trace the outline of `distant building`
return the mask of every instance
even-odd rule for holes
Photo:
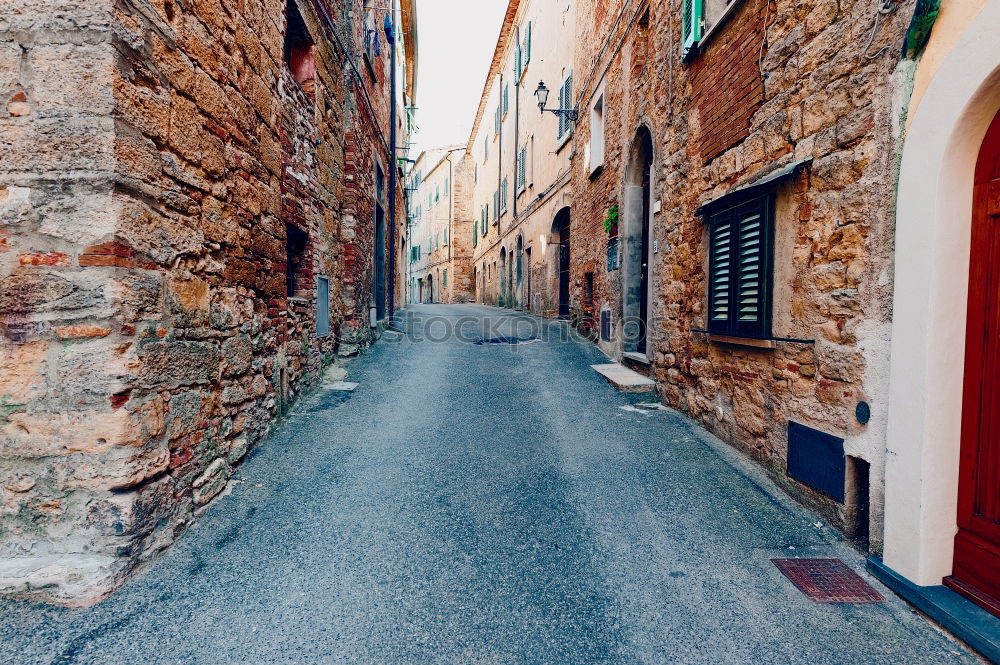
[[[540,112],[534,93],[541,81],[552,91],[548,106],[557,108],[573,99],[574,81],[575,3],[544,0],[524,0],[509,3],[467,147],[472,166],[472,212],[475,235],[473,282],[475,301],[552,315],[568,314],[569,272],[569,217],[572,203],[571,184],[572,125],[566,117]]]
[[[471,298],[471,277],[472,221],[469,215],[469,187],[471,183],[463,145],[425,151],[419,156],[408,175],[409,211],[409,303],[448,303],[469,302]]]

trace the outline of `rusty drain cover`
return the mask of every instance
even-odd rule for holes
[[[885,600],[879,593],[842,561],[838,559],[772,559],[773,564],[800,590],[813,601],[819,603],[879,603]]]

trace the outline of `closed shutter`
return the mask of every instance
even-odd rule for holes
[[[317,337],[324,338],[330,336],[330,299],[329,278],[321,276],[317,278],[316,331]]]
[[[478,245],[479,224],[479,220],[474,220],[473,234],[472,241],[474,247]]]
[[[507,207],[508,191],[508,180],[506,175],[501,182],[500,197],[500,207],[501,211],[506,211]]]
[[[730,317],[732,249],[732,230],[729,215],[724,218],[714,221],[710,233],[710,283],[709,287],[710,315],[711,322],[717,324],[722,321],[728,331]]]
[[[523,50],[520,44],[516,47],[515,55],[514,74],[519,79],[523,71]]]
[[[493,204],[494,208],[494,220],[499,220],[500,196],[500,191],[499,189],[495,191]]]
[[[532,37],[532,22],[529,21],[526,26],[525,29],[524,45],[522,49],[522,54],[523,66],[525,69],[531,59]]]
[[[712,216],[710,222],[709,331],[713,333],[754,338],[768,338],[771,334],[771,305],[770,298],[773,243],[773,195],[767,195],[747,202]]]
[[[509,84],[505,84],[503,90],[503,98],[502,102],[503,110],[503,114],[507,113],[509,109]]]
[[[682,44],[683,54],[686,58],[701,40],[702,36],[703,18],[703,0],[682,0]]]
[[[519,151],[518,158],[517,187],[518,194],[526,189],[526,146],[522,146]]]
[[[566,77],[560,89],[559,98],[560,109],[572,109],[572,73]],[[568,117],[564,114],[559,114],[559,128],[558,137],[561,138],[568,132],[572,125]]]

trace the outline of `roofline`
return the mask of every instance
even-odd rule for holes
[[[450,154],[459,150],[465,150],[466,146],[463,144],[453,144],[441,147],[426,149],[418,156],[414,163],[414,169],[428,153],[432,153],[440,151],[443,152],[442,157],[430,167],[427,173],[429,174],[434,172],[441,164],[445,162]]]
[[[474,149],[473,142],[481,124],[487,101],[489,91],[493,80],[501,70],[503,53],[509,40],[511,29],[521,4],[521,0],[510,0],[508,5],[498,38],[492,62],[485,81],[480,102],[471,132],[466,145],[467,151],[471,154]]]

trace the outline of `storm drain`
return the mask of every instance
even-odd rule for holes
[[[842,561],[838,559],[772,559],[772,563],[801,591],[815,603],[842,603],[846,604],[881,603],[885,600],[879,593]]]
[[[530,343],[539,341],[537,337],[512,337],[502,336],[488,339],[481,339],[475,342],[476,345],[516,345]]]

